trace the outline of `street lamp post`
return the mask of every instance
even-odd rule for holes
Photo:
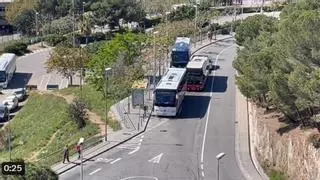
[[[158,34],[158,31],[154,31],[156,32],[153,32],[153,49],[154,63],[154,71],[153,76],[154,74],[153,79],[153,86],[155,86],[156,80],[155,82],[156,75],[156,71],[157,67],[155,66],[157,66],[156,59],[156,46],[155,35]],[[159,70],[159,75],[160,73],[160,69]],[[160,66],[158,67],[160,68]],[[160,65],[160,62],[159,63]]]
[[[35,19],[36,23],[35,21],[36,25],[36,39],[37,39],[39,34],[38,29],[39,29],[38,26],[38,16],[39,14],[36,10],[35,15]]]
[[[168,10],[166,13],[165,11],[166,17],[166,39],[167,37],[166,41],[170,40],[169,39],[169,35],[167,22],[168,20],[168,16],[170,13]],[[166,57],[165,64],[166,69],[168,67],[169,55],[169,47],[167,47]],[[165,72],[165,68],[163,68],[163,74]]]
[[[107,142],[107,83],[109,75],[111,71],[111,68],[105,68],[104,72],[105,82],[105,116],[106,120],[105,127],[105,136],[104,140]]]
[[[223,153],[219,153],[216,157],[217,161],[217,180],[219,180],[219,160],[225,156],[225,153],[221,152]]]

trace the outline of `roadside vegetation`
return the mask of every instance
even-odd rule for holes
[[[262,15],[259,15],[247,18],[236,30],[236,39],[238,44],[242,46],[238,51],[238,55],[233,64],[234,68],[238,71],[236,82],[241,92],[254,103],[260,107],[264,108],[264,113],[277,118],[278,122],[274,122],[275,127],[274,131],[280,135],[298,128],[297,136],[305,137],[314,148],[319,148],[320,140],[319,136],[320,134],[320,107],[319,100],[320,73],[319,69],[320,65],[320,40],[319,42],[320,32],[319,27],[320,18],[318,10],[320,7],[320,2],[316,0],[307,0],[296,4],[291,4],[285,7],[280,16],[280,20]],[[288,179],[284,173],[273,170],[273,168],[279,169],[281,167],[274,161],[267,170],[271,179]],[[294,133],[287,135],[291,136],[294,137]],[[272,116],[276,114],[280,116]]]
[[[98,133],[96,126],[87,121],[85,127],[79,131],[76,125],[69,116],[68,109],[68,104],[64,98],[55,96],[52,94],[45,94],[31,93],[28,101],[10,124],[10,127],[12,135],[12,158],[21,158],[31,162],[35,162],[47,165],[51,165],[61,160],[61,150],[66,144],[73,145],[78,141],[80,137],[90,137]],[[7,150],[6,138],[2,144],[6,146],[0,147],[0,161],[8,161],[9,153]],[[8,126],[5,127],[5,132],[8,132]]]

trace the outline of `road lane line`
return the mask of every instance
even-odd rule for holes
[[[116,159],[109,164],[114,164],[116,162],[121,160],[123,158],[118,158]]]
[[[144,135],[142,135],[141,138],[144,138]]]
[[[135,179],[139,178],[140,180],[142,178],[148,180],[146,179],[157,180],[159,179],[157,177],[149,176],[129,176],[131,177],[127,177],[119,180],[124,180]]]
[[[140,142],[144,141],[142,140],[144,139],[140,139]]]
[[[89,174],[90,175],[92,175],[100,171],[102,169],[100,168],[97,169]]]
[[[210,102],[208,108],[208,110],[205,124],[205,128],[203,138],[201,154],[201,164],[203,167],[204,160],[203,162],[204,158],[204,152],[206,137],[208,125],[208,123],[211,107],[211,102],[213,94],[213,88],[216,71],[214,71],[213,74],[213,78],[210,90],[210,98],[211,96]],[[232,45],[230,46],[229,46],[221,50],[216,57],[214,64],[214,66],[217,66],[218,59],[221,54],[228,49],[236,45]],[[204,178],[204,168],[202,168],[202,173],[201,173]]]
[[[140,147],[139,145],[136,149],[128,153],[130,155],[136,152],[140,149]]]
[[[142,146],[140,145],[143,143],[139,142],[138,146]]]

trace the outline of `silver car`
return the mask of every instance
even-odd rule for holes
[[[17,108],[18,106],[18,102],[19,102],[18,98],[14,95],[10,96],[9,96],[3,101],[3,105],[7,107],[9,111],[11,111]]]
[[[25,88],[20,88],[14,91],[14,95],[18,98],[19,102],[24,100],[26,96],[27,93]]]

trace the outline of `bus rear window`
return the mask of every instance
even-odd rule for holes
[[[5,82],[6,80],[6,72],[4,71],[0,71],[0,82]]]

